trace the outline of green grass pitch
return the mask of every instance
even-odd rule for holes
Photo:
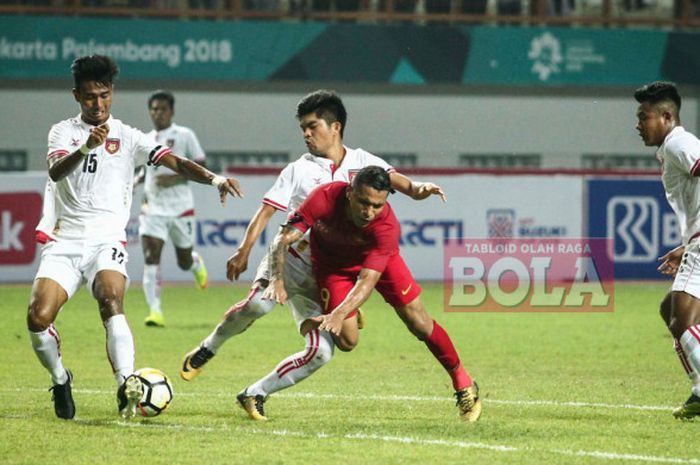
[[[426,285],[423,297],[432,315],[448,330],[468,370],[480,382],[485,411],[478,424],[465,424],[458,419],[449,378],[422,343],[412,337],[392,311],[375,293],[366,306],[367,326],[361,333],[359,346],[351,354],[337,351],[333,361],[305,382],[271,397],[265,405],[270,421],[262,423],[249,420],[235,403],[236,392],[271,370],[285,356],[304,347],[286,307],[279,307],[243,334],[229,341],[195,381],[185,383],[177,375],[182,356],[208,334],[229,306],[244,296],[246,287],[217,286],[201,292],[189,287],[165,287],[163,296],[167,328],[146,328],[142,322],[147,313],[140,288],[130,288],[125,306],[136,342],[136,367],[153,366],[166,372],[174,382],[175,398],[171,408],[160,417],[126,422],[117,418],[114,381],[105,354],[104,332],[93,299],[83,290],[67,304],[57,320],[65,365],[74,371],[75,421],[55,419],[49,391],[50,380],[31,349],[25,325],[29,286],[1,286],[0,361],[0,461],[4,464],[262,464],[385,464],[631,464],[654,463],[700,464],[700,422],[679,422],[670,414],[689,394],[689,384],[658,314],[658,305],[669,284],[617,284],[615,312],[599,314],[527,314],[443,313],[441,285]]]

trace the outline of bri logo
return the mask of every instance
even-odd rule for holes
[[[608,255],[613,261],[632,262],[648,262],[656,259],[660,249],[660,208],[656,198],[649,196],[612,196],[608,202],[606,212],[607,237],[615,239],[609,245]]]
[[[42,207],[42,196],[35,192],[22,193],[0,194],[0,265],[16,265],[29,264],[33,262],[36,254],[36,246],[34,238],[34,229],[40,218]]]

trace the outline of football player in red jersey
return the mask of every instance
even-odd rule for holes
[[[284,264],[286,252],[292,244],[302,239],[307,231],[311,230],[311,256],[324,314],[309,317],[301,326],[302,333],[317,332],[331,333],[336,346],[343,351],[351,351],[358,343],[357,319],[352,317],[375,288],[394,309],[410,331],[425,344],[451,376],[461,419],[472,422],[478,420],[482,409],[478,387],[465,370],[447,332],[429,316],[420,297],[421,288],[414,279],[399,253],[400,225],[387,201],[388,195],[392,191],[389,175],[381,167],[371,166],[363,169],[354,177],[352,184],[335,182],[316,188],[290,217],[273,241],[270,266],[271,280],[262,297],[284,303],[286,299]],[[294,357],[283,360],[269,375],[248,387],[238,395],[239,402],[253,419],[266,419],[262,405],[269,395],[286,386],[277,382],[293,367],[300,363],[308,363],[316,354],[311,352],[300,359]]]

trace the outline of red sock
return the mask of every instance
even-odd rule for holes
[[[473,381],[460,362],[459,357],[453,344],[448,334],[435,320],[433,331],[429,337],[425,342],[431,352],[447,371],[452,379],[453,386],[456,391],[472,385]]]

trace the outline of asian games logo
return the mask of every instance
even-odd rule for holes
[[[531,71],[539,76],[540,81],[547,81],[551,75],[561,72],[560,66],[564,60],[563,58],[561,42],[550,32],[546,32],[531,41],[528,58],[534,62]]]

